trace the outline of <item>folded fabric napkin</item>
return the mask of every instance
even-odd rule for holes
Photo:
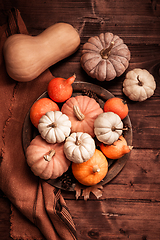
[[[77,239],[76,234],[76,230],[71,215],[61,194],[60,190],[55,188],[39,178],[34,176],[27,164],[25,158],[22,145],[22,130],[25,117],[30,107],[33,103],[47,88],[48,83],[53,77],[49,70],[47,70],[36,79],[27,83],[23,83],[17,82],[11,79],[6,72],[2,49],[5,39],[12,34],[19,33],[29,34],[18,10],[16,9],[11,9],[8,14],[8,23],[0,27],[0,94],[1,98],[0,105],[0,115],[1,119],[0,124],[0,131],[1,135],[0,140],[1,151],[0,156],[0,188],[12,203],[11,226],[11,237],[14,239],[41,239],[58,240],[62,239],[70,240]]]

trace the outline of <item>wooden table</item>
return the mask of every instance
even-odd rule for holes
[[[77,0],[31,1],[19,0],[14,2],[6,0],[0,2],[0,24],[5,23],[6,19],[4,12],[14,6],[19,9],[30,34],[34,35],[38,34],[51,25],[59,21],[68,22],[78,29],[81,35],[81,44],[80,48],[74,55],[50,68],[54,76],[66,77],[75,72],[78,80],[83,81],[91,82],[105,88],[118,97],[122,97],[126,99],[129,107],[129,114],[133,128],[133,147],[130,157],[125,166],[118,176],[103,188],[103,196],[98,200],[92,195],[88,201],[84,201],[82,197],[77,201],[73,192],[69,192],[61,191],[64,197],[72,215],[76,227],[79,240],[103,239],[105,240],[118,239],[147,240],[151,239],[156,240],[160,239],[160,135],[160,33],[160,4],[154,0],[115,0],[91,0],[75,1]],[[122,94],[122,84],[126,73],[120,77],[110,82],[99,82],[88,77],[80,66],[81,47],[89,37],[108,31],[121,36],[131,51],[131,59],[129,67],[127,71],[136,67],[148,69],[154,76],[157,84],[154,96],[141,103],[131,101]],[[7,240],[11,239],[9,235],[10,221],[10,202],[1,191],[0,193],[0,240]]]

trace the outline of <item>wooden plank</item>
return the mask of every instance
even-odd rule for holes
[[[102,0],[98,1],[77,1],[73,0],[68,2],[67,0],[63,0],[63,2],[57,0],[48,2],[44,1],[44,2],[33,1],[32,3],[22,0],[23,1],[12,4],[6,0],[4,7],[1,2],[0,7],[7,10],[12,7],[17,7],[20,11],[30,33],[31,34],[36,35],[43,31],[46,28],[56,22],[62,21],[70,23],[78,29],[82,29],[82,32],[85,37],[89,37],[94,33],[96,34],[105,31],[110,31],[123,36],[128,43],[146,43],[159,44],[160,40],[160,36],[158,35],[160,19],[155,16],[153,11],[151,2],[144,0],[142,4],[140,1],[122,1],[115,2],[115,1],[107,1]]]
[[[92,82],[105,88],[117,96],[123,97],[127,100],[129,107],[129,113],[133,127],[133,142],[134,148],[126,165],[119,175],[111,182],[104,187],[101,200],[95,200],[95,196],[91,195],[91,199],[86,202],[81,198],[77,202],[73,193],[69,193],[62,191],[64,197],[73,217],[77,230],[79,240],[102,239],[100,240],[135,239],[133,240],[159,239],[160,233],[160,220],[159,216],[160,198],[160,179],[159,175],[160,169],[160,154],[159,150],[160,142],[160,117],[159,113],[160,95],[160,78],[159,74],[160,58],[160,36],[159,32],[160,18],[156,17],[153,12],[151,1],[145,0],[141,1],[137,0],[133,1],[94,0],[88,1],[85,0],[79,1],[72,0],[36,1],[31,2],[22,0],[13,3],[7,0],[0,3],[0,9],[4,9],[0,13],[0,23],[3,24],[6,17],[3,11],[15,6],[19,9],[28,29],[30,34],[37,35],[49,26],[59,21],[67,22],[71,24],[79,30],[81,35],[81,44],[80,48],[76,53],[52,67],[51,70],[55,76],[68,77],[75,72],[77,76],[77,80]],[[89,77],[80,66],[80,60],[82,45],[87,41],[89,37],[106,31],[110,31],[121,36],[128,45],[131,52],[131,58],[130,65],[127,71],[136,67],[145,68],[153,72],[156,77],[157,87],[154,96],[146,101],[141,103],[133,102],[123,95],[122,90],[122,84],[125,77],[125,73],[120,77],[110,82],[100,82]],[[0,191],[0,239],[5,240],[10,240],[9,233],[10,224],[9,220],[10,212],[10,202]]]
[[[114,239],[132,239],[136,240],[141,239],[159,239],[160,233],[160,223],[159,212],[160,202],[154,203],[139,201],[122,201],[106,199],[105,201],[90,201],[86,202],[82,201],[75,202],[71,201],[67,201],[67,204],[70,210],[77,229],[79,240],[96,239],[105,239],[109,240]]]
[[[104,186],[103,193],[101,200],[104,200],[108,199],[112,200],[129,201],[136,201],[140,200],[148,202],[160,202],[160,174],[159,176],[160,168],[160,153],[159,149],[155,150],[143,149],[133,149],[131,153],[130,157],[126,164],[120,173],[109,183]],[[63,191],[62,192],[66,200],[75,199],[74,193],[70,193]],[[91,193],[91,199],[96,199]],[[83,197],[79,198],[83,200]]]

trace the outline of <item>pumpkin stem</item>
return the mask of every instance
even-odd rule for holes
[[[46,161],[50,162],[53,156],[55,155],[56,151],[53,149],[51,149],[47,155],[46,153],[43,157]]]
[[[84,114],[82,114],[78,106],[76,105],[74,105],[73,108],[74,113],[78,120],[82,121],[85,117]]]
[[[81,143],[81,141],[78,136],[76,136],[76,140],[75,144],[79,146]]]
[[[119,130],[126,131],[128,130],[128,127],[122,128],[117,128],[113,126],[111,129],[113,131]]]
[[[95,167],[94,165],[92,169],[93,173],[100,172],[100,169],[98,165],[95,165]]]
[[[72,76],[65,80],[65,82],[67,85],[71,85],[75,80],[76,78],[76,74],[74,72],[73,76]]]
[[[112,49],[114,45],[114,41],[111,42],[109,47],[101,50],[100,53],[101,57],[104,59],[108,59],[109,56]]]
[[[137,76],[138,84],[139,86],[143,86],[143,84],[141,80],[140,79],[139,75]]]
[[[128,146],[129,150],[131,151],[133,148],[133,146]]]
[[[53,128],[57,127],[57,124],[54,122],[46,126],[48,127],[52,127]]]

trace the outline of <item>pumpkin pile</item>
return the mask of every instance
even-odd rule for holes
[[[75,97],[72,96],[73,91],[72,84],[76,79],[76,75],[75,74],[67,79],[61,78],[54,78],[49,82],[47,90],[49,97],[37,100],[32,106],[30,110],[30,119],[33,125],[38,129],[39,133],[30,143],[26,152],[27,162],[34,174],[43,179],[55,179],[63,175],[71,165],[72,172],[75,178],[81,183],[88,186],[94,185],[100,182],[106,175],[108,171],[108,163],[107,158],[112,160],[120,158],[131,151],[132,146],[128,146],[126,141],[123,135],[123,131],[127,131],[123,124],[123,120],[128,114],[128,106],[122,99],[114,97],[107,100],[104,104],[103,110],[95,99],[88,96],[79,95]],[[80,42],[80,37],[77,30],[71,25],[66,23],[56,23],[48,28],[37,36],[32,36],[21,34],[15,34],[9,37],[6,41],[3,48],[3,53],[7,71],[10,77],[17,81],[24,82],[32,81],[52,65],[71,55],[79,48]],[[82,67],[90,77],[95,78],[100,81],[110,81],[117,77],[121,76],[128,68],[131,55],[129,48],[120,37],[109,32],[90,37],[87,42],[83,45],[80,63]],[[143,101],[152,96],[156,88],[156,84],[154,78],[147,70],[137,68],[128,72],[123,83],[123,93],[129,98],[134,101]]]
[[[47,90],[49,98],[43,98],[39,99],[31,106],[30,113],[30,119],[33,124],[38,130],[39,134],[31,141],[26,151],[26,156],[27,162],[34,174],[45,180],[51,179],[55,179],[63,175],[70,167],[74,177],[76,178],[78,182],[86,186],[91,186],[100,182],[106,175],[108,171],[108,162],[107,158],[118,159],[131,150],[126,141],[122,135],[124,130],[123,121],[122,121],[128,114],[128,106],[122,99],[114,97],[105,101],[103,109],[95,99],[86,95],[82,95],[72,96],[72,84],[76,77],[75,74],[68,79],[58,78],[54,78],[49,82]]]

